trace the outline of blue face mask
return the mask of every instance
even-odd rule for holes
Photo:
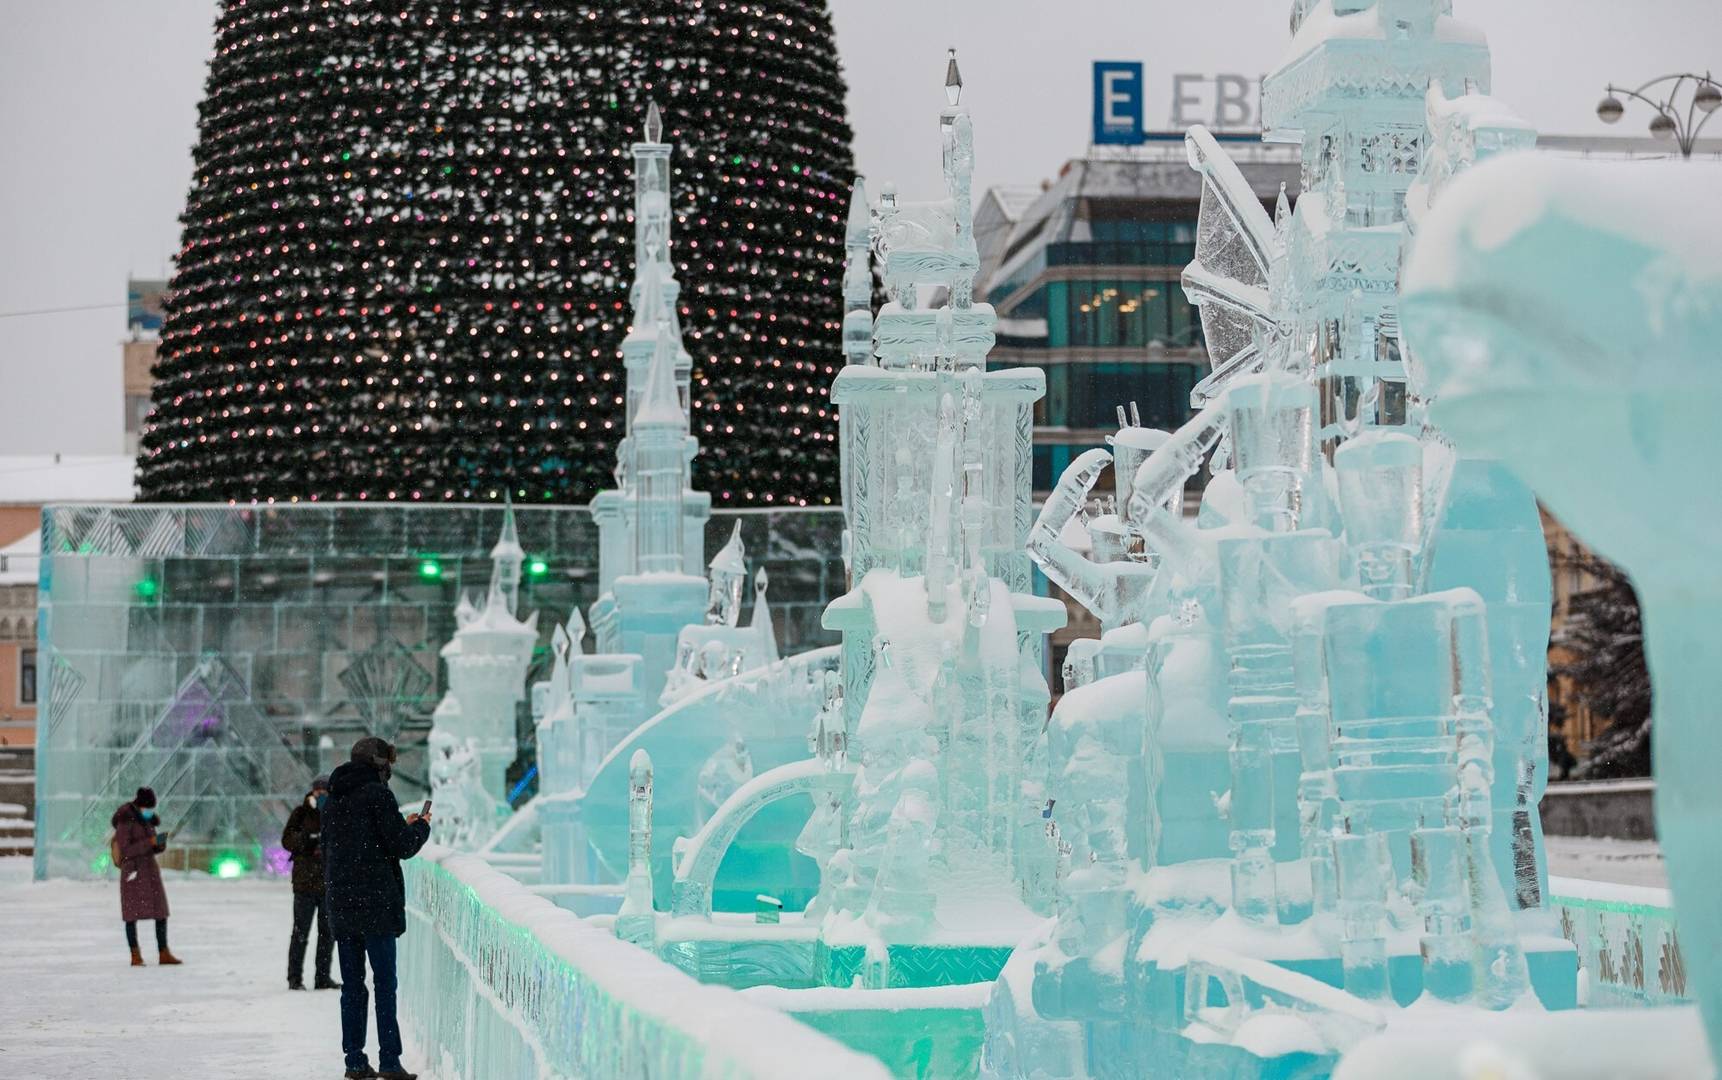
[[[146,822],[153,822],[157,819],[157,815],[155,811],[151,809],[145,809],[140,811],[140,817]]]
[[[326,793],[322,794],[318,794],[315,798],[315,808],[320,811],[322,810],[327,801],[328,797]]]

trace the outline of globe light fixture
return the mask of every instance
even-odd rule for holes
[[[1613,124],[1619,121],[1624,114],[1625,106],[1618,98],[1610,94],[1599,103],[1596,110],[1598,117],[1606,123]]]
[[[1695,93],[1693,103],[1696,108],[1707,114],[1715,112],[1722,104],[1722,87],[1707,77]]]

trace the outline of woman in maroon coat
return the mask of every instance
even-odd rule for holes
[[[167,941],[168,902],[155,856],[166,848],[166,838],[158,833],[159,820],[156,814],[156,796],[151,788],[139,788],[133,801],[120,807],[112,818],[119,876],[121,908],[133,966],[144,966],[137,935],[137,920],[153,918],[161,965],[175,965],[183,963],[170,952]]]

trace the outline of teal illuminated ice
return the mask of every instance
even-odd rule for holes
[[[1722,336],[1722,230],[1713,168],[1695,164],[1610,166],[1517,155],[1486,165],[1453,185],[1424,224],[1406,274],[1405,323],[1414,363],[1432,399],[1430,413],[1464,446],[1505,459],[1586,543],[1629,570],[1644,606],[1648,658],[1655,685],[1657,820],[1685,950],[1712,1047],[1722,1045],[1722,896],[1716,840],[1722,797],[1713,772],[1722,737],[1713,719],[1719,692],[1714,610],[1720,589],[1713,551],[1722,513],[1717,485],[1693,478],[1715,457],[1715,412],[1722,397],[1717,355]]]

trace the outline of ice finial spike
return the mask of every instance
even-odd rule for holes
[[[1280,187],[1276,203],[1275,214],[1275,223],[1276,229],[1283,231],[1289,221],[1291,212],[1286,183],[1282,181]]]
[[[850,205],[846,229],[849,243],[866,242],[871,225],[870,214],[863,177],[857,176],[852,184]]]
[[[960,102],[960,98],[963,86],[963,82],[957,60],[955,47],[948,50],[947,69],[945,83],[946,96],[949,106],[956,107]]]
[[[1132,400],[1129,404],[1130,427],[1142,427],[1141,418],[1138,403]]]
[[[1118,425],[1121,429],[1129,426],[1127,413],[1124,405],[1121,404],[1116,406],[1116,412]]]
[[[644,126],[645,134],[645,141],[649,143],[662,143],[663,126],[660,111],[655,101],[650,101],[648,107]]]
[[[571,612],[566,624],[566,631],[571,647],[571,653],[584,654],[585,650],[584,640],[587,632],[587,624],[577,608]]]

